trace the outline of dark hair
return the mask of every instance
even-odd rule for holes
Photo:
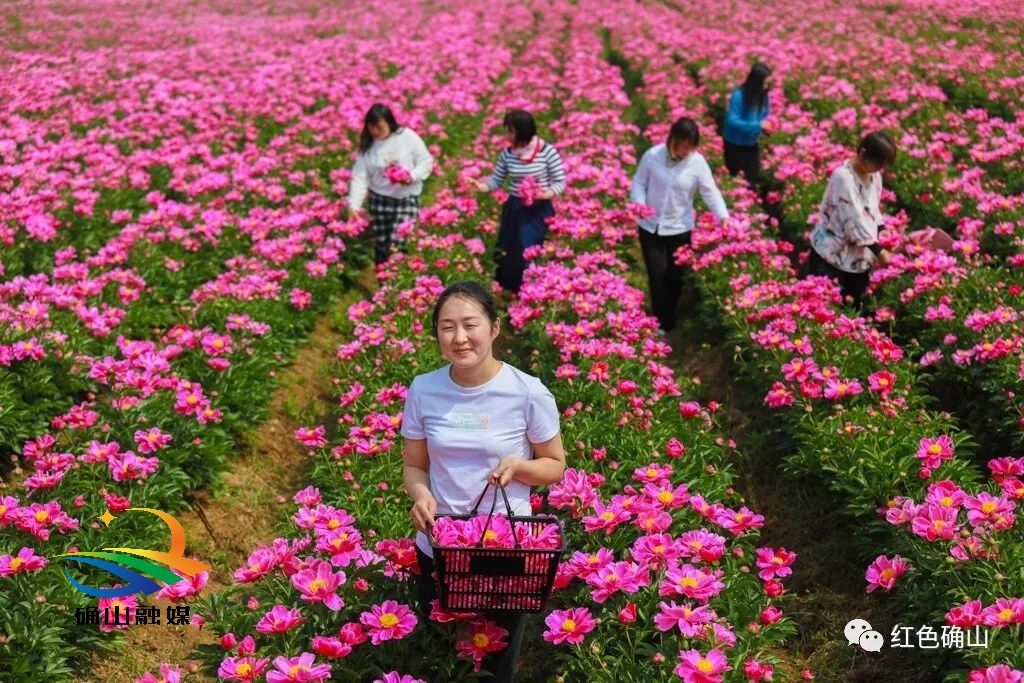
[[[693,145],[697,145],[700,140],[700,134],[699,129],[695,121],[687,117],[682,117],[675,121],[672,125],[669,132],[666,145],[671,148],[672,144],[679,141],[686,141]]]
[[[765,81],[772,72],[771,68],[760,62],[756,62],[752,67],[742,86],[745,107],[750,111],[759,111],[765,109],[768,105],[768,95],[765,89]]]
[[[467,299],[477,304],[484,312],[492,324],[498,322],[499,318],[498,310],[492,294],[484,285],[475,281],[461,281],[453,283],[446,288],[437,299],[432,316],[432,328],[434,336],[438,337],[438,317],[443,306],[450,298],[457,297]]]
[[[515,145],[520,146],[527,144],[537,133],[537,129],[535,121],[532,115],[527,111],[520,109],[513,109],[506,114],[503,121],[503,125],[506,129],[510,129],[514,132],[515,140]]]
[[[381,103],[375,103],[370,108],[366,114],[364,120],[364,126],[360,135],[359,150],[360,153],[365,153],[372,147],[374,140],[369,130],[369,125],[377,123],[382,120],[386,121],[392,133],[397,132],[400,128],[391,109],[388,106]]]
[[[888,134],[883,131],[875,131],[863,137],[858,147],[858,153],[864,161],[883,167],[890,167],[894,162],[896,155],[896,144]]]

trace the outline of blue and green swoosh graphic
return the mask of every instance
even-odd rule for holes
[[[211,569],[210,565],[184,557],[185,537],[183,528],[175,518],[164,512],[149,508],[129,508],[128,511],[143,511],[156,515],[162,519],[171,531],[171,548],[166,552],[132,548],[105,548],[101,551],[68,553],[56,556],[67,562],[75,562],[101,568],[128,583],[114,588],[96,588],[83,585],[72,577],[65,565],[64,570],[70,582],[80,591],[93,597],[108,598],[123,597],[137,593],[151,594],[160,590],[161,586],[143,574],[148,575],[169,585],[181,581],[182,577],[152,560],[174,568],[189,576]],[[100,518],[108,527],[114,516],[108,511]]]

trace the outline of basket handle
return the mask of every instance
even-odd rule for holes
[[[477,548],[482,548],[485,537],[495,512],[497,501],[496,493],[492,498],[492,504],[480,539],[477,544]],[[504,486],[499,483],[494,485],[499,490],[504,501],[507,513],[509,518],[513,517],[513,512],[505,490]],[[473,508],[472,514],[477,514],[479,506],[491,485],[488,482]],[[513,526],[513,536],[515,548],[521,548]]]

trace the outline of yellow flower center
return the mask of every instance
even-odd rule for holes
[[[16,557],[11,560],[10,565],[11,570],[17,570],[24,562],[23,558]]]
[[[478,633],[473,636],[473,640],[474,646],[480,649],[486,648],[491,642],[489,636],[485,633]]]
[[[662,503],[666,504],[671,502],[674,500],[674,496],[672,492],[668,491],[663,491],[658,494],[657,499]]]
[[[665,552],[665,546],[661,544],[657,544],[659,545],[654,546],[653,551],[656,554],[661,554]]]
[[[927,451],[930,455],[937,455],[941,453],[941,447],[938,443],[933,443],[928,446]]]
[[[613,583],[618,580],[619,577],[615,574],[611,573],[607,575],[605,579],[605,583]]]
[[[1012,617],[1013,611],[1009,608],[1005,608],[999,612],[998,616],[1001,621],[1009,621]]]
[[[590,555],[587,559],[587,563],[592,565],[597,563],[600,561],[598,556],[596,555]]]
[[[940,500],[940,504],[945,507],[950,507],[953,503],[953,499],[949,496],[943,496]]]
[[[395,626],[400,622],[397,616],[391,613],[387,613],[382,615],[379,619],[380,625],[384,628],[391,628]]]
[[[894,571],[890,568],[886,568],[881,572],[880,577],[881,581],[887,581],[885,582],[891,581],[894,577]]]
[[[986,514],[990,514],[995,511],[997,507],[997,503],[990,501],[986,501],[988,502],[983,503],[981,507],[981,511]]]
[[[484,535],[484,540],[488,541],[492,541],[498,538],[498,535],[492,530],[488,529]]]
[[[566,619],[561,626],[561,630],[566,632],[570,632],[576,629],[576,622],[572,619]]]
[[[48,511],[44,510],[40,510],[35,513],[35,517],[36,521],[40,522],[44,522],[48,520],[49,515]]]
[[[679,580],[678,585],[683,588],[697,588],[698,582],[695,578],[691,577],[684,577]]]
[[[318,591],[323,589],[327,586],[327,582],[322,579],[315,579],[310,583],[309,587],[311,592]]]
[[[941,531],[947,523],[943,520],[935,520],[933,523],[933,528],[937,531]]]
[[[241,677],[246,677],[251,675],[252,670],[252,666],[247,663],[241,663],[236,668],[236,674]]]
[[[604,511],[600,516],[603,520],[610,521],[615,518],[614,517],[614,513],[610,511]]]
[[[700,658],[696,663],[696,668],[703,673],[709,673],[713,671],[714,667],[712,662],[705,658]]]
[[[340,522],[336,519],[330,519],[327,525],[328,529],[334,530],[340,526]]]

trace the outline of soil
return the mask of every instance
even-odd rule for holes
[[[847,540],[855,531],[826,490],[815,482],[788,477],[780,468],[784,447],[766,440],[760,426],[769,418],[760,398],[747,392],[731,357],[731,346],[712,345],[707,325],[682,325],[667,339],[675,351],[669,361],[680,377],[699,377],[703,401],[717,401],[722,405],[719,419],[723,433],[737,442],[739,458],[735,463],[736,487],[749,507],[765,517],[760,543],[772,547],[783,547],[798,554],[793,573],[786,581],[786,594],[779,606],[796,622],[797,634],[777,656],[783,663],[775,673],[780,680],[800,681],[802,669],[811,669],[817,681],[841,683],[928,683],[941,680],[942,662],[918,649],[897,650],[888,646],[879,653],[869,653],[847,643],[842,629],[853,618],[867,619],[886,639],[899,618],[883,594],[867,594],[864,573],[870,559],[861,557]]]
[[[373,274],[362,271],[355,287],[318,320],[305,345],[300,348],[286,371],[277,377],[278,387],[271,399],[271,417],[246,435],[239,458],[232,462],[216,491],[203,490],[190,502],[194,510],[178,514],[189,543],[189,551],[214,566],[205,593],[230,587],[234,569],[242,565],[255,546],[268,543],[278,536],[274,529],[291,514],[291,496],[302,487],[307,452],[293,437],[296,428],[310,425],[299,416],[319,417],[333,399],[330,375],[323,372],[331,363],[341,339],[332,324],[333,312],[345,313],[347,306],[373,286]],[[218,642],[211,631],[187,626],[164,625],[132,628],[125,634],[125,643],[114,656],[95,655],[86,673],[77,678],[75,683],[132,683],[146,671],[157,673],[161,663],[186,664],[194,647]],[[189,675],[189,683],[216,683],[216,679],[197,673]],[[155,603],[163,609],[170,603]]]

